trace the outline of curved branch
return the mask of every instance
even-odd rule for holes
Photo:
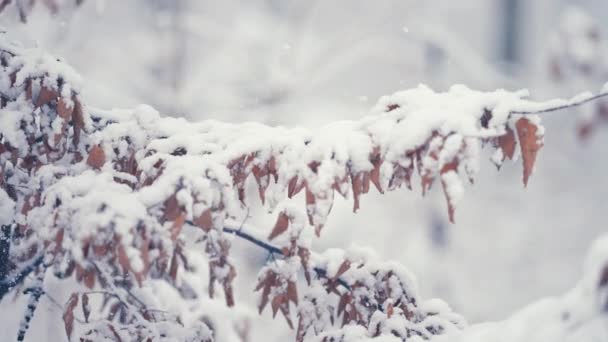
[[[229,227],[224,227],[223,232],[234,235],[247,241],[267,251],[272,254],[284,255],[281,249],[268,243],[261,240],[248,233],[243,231],[242,227],[238,229],[233,228]],[[318,267],[314,267],[313,269],[317,275],[327,278],[327,272],[325,269]],[[337,282],[346,289],[350,291],[350,285],[344,280],[338,277]],[[190,221],[186,221],[187,224],[194,226],[194,222]]]
[[[558,105],[550,107],[540,109],[536,110],[532,110],[510,111],[511,114],[525,115],[540,114],[550,112],[552,112],[575,107],[597,100],[604,97],[608,97],[608,92],[603,92],[601,93],[578,100],[577,101],[576,97],[569,101],[565,101],[565,103]]]

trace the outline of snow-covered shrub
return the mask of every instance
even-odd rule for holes
[[[480,164],[480,150],[483,145],[496,150],[491,160],[499,167],[505,159],[523,158],[523,184],[527,184],[545,133],[536,114],[588,102],[602,96],[585,93],[570,100],[554,100],[540,103],[527,100],[527,91],[478,92],[458,84],[443,94],[422,86],[381,98],[368,116],[356,121],[341,121],[316,129],[272,127],[254,123],[231,124],[214,121],[192,122],[163,116],[147,105],[131,110],[106,111],[87,107],[80,98],[82,83],[77,73],[57,59],[43,52],[10,43],[0,38],[0,219],[3,237],[0,252],[0,299],[18,287],[29,299],[18,337],[22,341],[48,281],[76,281],[76,288],[62,308],[66,335],[86,341],[230,341],[247,340],[249,315],[229,308],[236,305],[233,284],[239,267],[231,257],[232,242],[238,236],[269,252],[271,258],[258,275],[259,312],[269,305],[274,315],[280,311],[289,325],[296,329],[296,340],[351,341],[378,337],[390,340],[430,339],[437,335],[450,335],[467,326],[464,320],[441,301],[420,299],[414,278],[397,263],[378,261],[366,250],[312,252],[311,243],[320,236],[337,193],[354,201],[354,212],[360,208],[360,196],[374,188],[381,192],[412,186],[418,178],[423,195],[435,183],[440,183],[446,198],[449,218],[454,221],[455,209],[463,194],[462,178],[472,182]],[[255,182],[259,197],[278,218],[265,238],[234,222],[248,209],[247,187]],[[165,298],[172,298],[175,311],[157,309]],[[204,294],[225,299],[225,306],[200,299]],[[299,195],[304,203],[301,210],[285,199]],[[203,271],[209,272],[207,288],[199,282]]]

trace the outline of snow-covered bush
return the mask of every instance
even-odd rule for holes
[[[398,263],[378,261],[368,250],[329,250],[318,254],[311,251],[315,236],[320,237],[336,193],[353,200],[355,212],[360,208],[360,197],[373,187],[380,192],[412,186],[417,177],[423,194],[435,183],[440,183],[446,198],[449,218],[454,221],[455,209],[463,194],[462,178],[472,182],[480,164],[480,149],[483,145],[495,150],[492,160],[498,167],[506,159],[522,158],[524,185],[531,175],[544,132],[537,114],[587,102],[606,95],[581,94],[570,100],[556,100],[540,103],[527,100],[527,91],[478,92],[459,85],[442,94],[423,86],[382,97],[367,117],[357,121],[337,122],[315,130],[268,126],[254,123],[230,124],[214,121],[195,122],[162,116],[151,107],[106,111],[87,107],[78,96],[83,85],[77,73],[57,59],[39,50],[21,47],[2,38],[0,45],[0,108],[0,221],[2,225],[0,297],[13,292],[29,298],[18,338],[23,339],[41,296],[49,294],[46,285],[53,282],[77,282],[62,310],[67,337],[88,340],[185,341],[246,340],[251,318],[247,312],[225,308],[236,305],[233,283],[239,269],[230,255],[234,238],[242,238],[268,251],[271,257],[258,275],[259,312],[269,305],[274,315],[280,311],[299,340],[350,341],[379,337],[391,340],[430,339],[436,335],[465,336],[470,330],[463,319],[438,300],[424,301],[417,292],[415,279]],[[275,224],[264,238],[236,221],[246,212],[250,201],[246,196],[248,183],[256,183],[261,201],[278,216]],[[581,305],[587,316],[605,311],[605,259],[594,257],[582,290],[593,305]],[[205,295],[225,298],[225,306],[201,298]],[[172,310],[159,309],[167,298],[172,298]],[[291,198],[300,196],[304,204],[301,211]],[[597,255],[605,253],[605,246],[595,248]],[[552,325],[546,329],[557,331],[564,328]]]

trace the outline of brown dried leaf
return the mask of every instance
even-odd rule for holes
[[[521,147],[521,151],[523,162],[523,180],[524,186],[527,186],[529,178],[533,171],[535,161],[538,152],[543,145],[541,140],[537,135],[538,127],[526,118],[521,118],[516,123],[516,127]]]
[[[340,296],[339,304],[338,305],[337,314],[340,315],[345,310],[346,306],[350,304],[352,300],[352,295],[349,293],[351,292],[347,292]]]
[[[194,224],[198,227],[202,229],[203,231],[208,232],[213,228],[213,222],[211,209],[207,209],[203,211],[203,212],[200,216],[194,219]]]
[[[84,126],[84,118],[83,109],[82,105],[76,96],[73,96],[72,100],[74,104],[72,113],[73,131],[73,141],[74,145],[78,145],[80,141],[80,134]]]
[[[78,304],[79,298],[77,293],[72,293],[64,310],[63,317],[64,325],[67,336],[69,341],[71,341],[71,335],[73,330],[74,316],[74,310]]]
[[[292,281],[288,281],[287,286],[287,295],[288,299],[294,303],[296,305],[298,305],[298,295],[296,283]]]
[[[86,163],[93,168],[98,170],[102,168],[106,161],[105,153],[102,147],[98,145],[94,145],[89,152],[88,158]]]
[[[182,216],[182,210],[180,205],[177,199],[175,194],[174,194],[167,198],[167,199],[164,204],[164,217],[163,217],[165,221],[175,221],[181,214]]]
[[[272,231],[268,237],[268,240],[272,240],[278,236],[286,232],[289,226],[289,217],[285,212],[281,212],[278,217],[274,227]]]
[[[295,177],[292,177],[288,184],[288,198],[291,198],[299,193],[306,185],[306,181],[299,182],[298,176],[293,176]]]
[[[512,160],[514,155],[516,144],[515,136],[513,130],[507,126],[505,134],[496,138],[496,143],[497,147],[500,147],[503,153],[503,161],[506,159]]]
[[[334,276],[333,277],[334,282],[336,280],[342,275],[349,270],[351,266],[351,262],[348,260],[344,260],[340,266],[338,270]]]
[[[26,99],[28,100],[32,100],[33,92],[32,80],[29,78],[28,77],[25,81]]]
[[[170,236],[172,240],[172,241],[176,241],[177,238],[181,232],[182,229],[186,219],[186,215],[184,212],[180,212],[178,216],[173,222],[172,226],[170,230]]]
[[[309,269],[309,266],[310,252],[308,249],[304,248],[299,248],[298,251],[298,256],[300,257],[300,261],[302,266],[307,284],[310,285],[311,283],[311,277]]]
[[[285,294],[279,294],[274,297],[271,302],[271,306],[272,310],[273,318],[275,317],[277,312],[278,312],[280,307],[284,305],[288,305],[289,300]]]
[[[226,303],[228,307],[232,307],[235,303],[233,290],[232,283],[236,276],[236,270],[234,266],[233,265],[229,265],[229,271],[228,275],[224,278],[223,283],[223,287],[225,295]]]
[[[72,117],[72,115],[74,108],[71,104],[67,104],[69,103],[63,98],[58,99],[57,108],[57,112],[60,117],[67,121]]]
[[[380,171],[383,160],[379,148],[376,147],[370,156],[370,162],[372,163],[373,167],[370,173],[370,177],[371,181],[379,192],[383,195],[384,191],[382,188],[380,177]]]
[[[386,309],[387,315],[387,317],[390,318],[394,314],[394,310],[393,305],[391,302],[388,306],[387,311]]]
[[[57,90],[51,89],[45,86],[42,86],[35,104],[36,107],[39,107],[49,103],[50,102],[58,98],[59,96]]]

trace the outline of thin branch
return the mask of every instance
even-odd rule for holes
[[[532,110],[512,111],[509,113],[513,114],[524,115],[538,114],[557,111],[569,108],[577,107],[586,103],[591,102],[604,97],[608,97],[608,92],[604,92],[593,96],[585,98],[581,100],[575,101],[571,101],[567,103],[560,105],[552,107],[545,108],[537,110]]]
[[[21,321],[18,332],[17,341],[24,341],[26,334],[29,329],[30,323],[34,315],[38,305],[40,298],[44,293],[43,286],[43,282],[46,271],[46,266],[42,264],[42,270],[38,274],[32,287],[29,288],[24,291],[24,294],[30,293],[30,297],[27,304],[25,313]]]
[[[33,260],[30,264],[26,266],[16,274],[16,276],[10,279],[6,279],[0,280],[0,300],[13,288],[19,284],[40,265],[42,264],[44,257],[43,253]]]
[[[243,225],[238,229],[227,227],[223,227],[223,232],[237,236],[267,251],[272,255],[276,254],[283,255],[282,249],[260,240],[252,235],[247,233],[243,231]],[[327,278],[327,271],[324,269],[318,267],[314,267],[313,270],[320,276]],[[350,287],[348,283],[342,279],[338,277],[337,281],[339,284],[348,290],[350,290]],[[193,221],[186,221],[186,223],[190,225],[194,225]]]
[[[235,235],[243,239],[252,243],[257,246],[262,248],[273,254],[282,254],[281,249],[275,246],[271,245],[256,238],[249,234],[242,231],[242,228],[238,230],[232,228],[224,227],[223,230],[226,233]]]

